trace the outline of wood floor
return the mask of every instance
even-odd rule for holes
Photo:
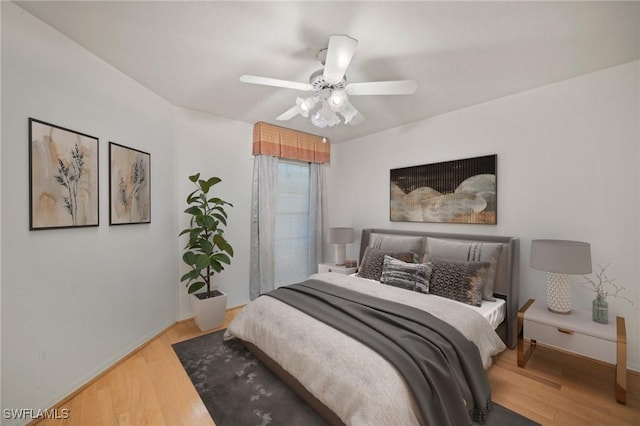
[[[192,321],[185,321],[172,327],[58,407],[69,409],[68,419],[40,421],[39,426],[83,425],[188,426],[215,425],[172,349],[171,344],[203,334]],[[633,373],[628,376],[627,406],[616,403],[614,395],[614,371],[613,367],[570,356],[539,346],[524,370],[516,366],[516,351],[508,350],[494,358],[494,364],[488,371],[494,401],[544,425],[594,425],[603,426],[640,425],[640,375]],[[225,326],[239,310],[237,308],[226,313]]]

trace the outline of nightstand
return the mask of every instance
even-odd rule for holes
[[[524,368],[538,343],[563,351],[604,362],[616,366],[616,401],[626,404],[626,326],[624,317],[616,317],[615,323],[607,324],[600,324],[592,321],[591,312],[572,310],[571,314],[565,315],[549,312],[544,303],[531,299],[518,311],[518,327],[517,358],[518,366]],[[530,341],[529,347],[525,352],[525,339]]]
[[[346,267],[343,265],[339,266],[334,263],[326,262],[318,264],[318,272],[321,273],[331,272],[349,275],[356,273],[358,267]]]

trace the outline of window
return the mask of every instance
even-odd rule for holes
[[[274,283],[276,288],[282,286],[304,281],[309,275],[308,266],[308,252],[309,194],[309,163],[279,159],[278,166],[274,244]]]

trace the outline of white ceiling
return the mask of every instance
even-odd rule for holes
[[[249,123],[264,121],[328,137],[334,142],[340,142],[598,70],[640,59],[640,5],[636,2],[238,2],[94,2],[18,1],[19,6],[49,24],[112,65],[173,104]],[[240,83],[238,77],[245,73],[308,83],[309,74],[322,67],[316,58],[317,51],[326,46],[330,34],[348,34],[360,41],[346,76],[349,82],[406,79],[418,80],[418,92],[411,96],[355,96],[350,99],[367,120],[357,126],[343,125],[322,129],[312,126],[309,120],[299,116],[287,122],[276,122],[275,117],[291,107],[302,91]]]

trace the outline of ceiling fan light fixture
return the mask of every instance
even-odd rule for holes
[[[300,110],[301,115],[306,118],[309,116],[309,112],[313,109],[318,101],[318,97],[309,97],[305,99],[299,97],[295,100],[297,105]]]
[[[311,121],[314,126],[321,128],[327,127],[327,126],[331,127],[335,125],[340,123],[340,119],[334,111],[329,107],[329,102],[325,99],[322,103],[322,107],[311,116]]]
[[[318,58],[324,68],[315,71],[310,75],[309,83],[305,83],[251,75],[240,75],[240,81],[247,83],[287,88],[314,93],[308,98],[296,98],[296,104],[275,118],[280,121],[289,120],[299,115],[307,118],[311,117],[311,121],[314,126],[322,128],[336,125],[342,122],[346,124],[357,125],[363,121],[364,117],[349,101],[349,97],[365,95],[410,95],[415,93],[417,89],[417,82],[413,80],[381,81],[375,81],[347,83],[346,73],[359,41],[354,38],[344,34],[342,35],[330,35],[328,47],[318,52]],[[322,106],[313,112],[319,102]]]
[[[317,111],[316,113],[312,115],[311,120],[312,124],[317,127],[322,128],[326,127],[328,123],[324,116],[320,114],[320,111]]]
[[[322,103],[322,108],[317,113],[323,118],[327,125],[331,127],[335,125],[340,123],[340,119],[333,110],[330,106],[329,101],[325,99]]]
[[[345,123],[345,124],[349,124],[354,117],[358,114],[358,112],[354,106],[350,103],[349,102],[345,102],[344,108],[340,111],[340,114],[344,117]]]
[[[330,106],[333,111],[341,111],[344,107],[348,99],[346,93],[343,89],[336,89],[331,92],[331,94],[329,98],[329,102]]]
[[[309,114],[309,109],[306,104],[304,99],[303,99],[299,97],[296,100],[296,104],[299,109],[300,113],[303,117],[307,118]]]
[[[331,127],[340,123],[340,118],[335,114],[334,113],[328,121],[328,125]]]

